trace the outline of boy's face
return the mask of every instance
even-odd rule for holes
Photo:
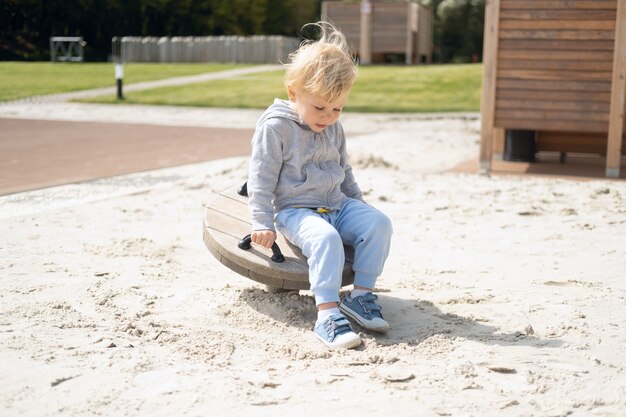
[[[337,121],[346,102],[347,95],[334,102],[330,103],[315,95],[305,92],[298,92],[288,86],[288,94],[290,99],[294,104],[294,108],[299,115],[303,122],[316,132],[320,132]]]

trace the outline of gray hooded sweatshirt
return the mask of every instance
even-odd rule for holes
[[[341,208],[347,198],[363,199],[362,193],[352,174],[352,169],[347,160],[346,141],[342,126],[338,121],[318,133],[309,128],[300,118],[297,112],[292,109],[288,101],[275,99],[274,103],[266,110],[257,123],[255,133],[252,140],[252,152],[248,178],[249,209],[252,215],[252,230],[274,229],[274,214],[287,207],[324,208],[334,210]]]

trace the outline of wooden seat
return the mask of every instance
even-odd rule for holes
[[[246,234],[250,233],[251,225],[251,218],[247,205],[247,198],[238,194],[236,189],[232,188],[217,194],[205,209],[203,227],[204,242],[211,253],[223,264],[232,270],[250,279],[266,285],[271,289],[300,290],[306,290],[310,288],[308,277],[308,266],[307,259],[301,252],[299,248],[289,242],[279,233],[276,241],[285,257],[285,262],[278,263],[271,260],[272,251],[256,245],[247,250],[239,249],[238,244]],[[342,279],[342,286],[352,284],[354,280],[354,274],[352,267],[354,252],[352,247],[344,246],[346,262],[345,262]]]

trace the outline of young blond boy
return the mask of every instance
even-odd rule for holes
[[[338,120],[357,75],[357,68],[350,55],[345,37],[330,24],[320,21],[315,25],[322,31],[320,40],[305,43],[290,56],[290,61],[286,66],[285,82],[289,101],[276,99],[259,119],[252,142],[252,153],[248,181],[249,206],[252,216],[252,241],[269,249],[276,238],[276,229],[300,249],[308,259],[310,284],[318,309],[318,317],[314,328],[315,336],[331,349],[357,347],[361,341],[344,314],[366,329],[385,333],[390,327],[383,318],[373,290],[389,252],[392,229],[389,219],[377,209],[364,203],[363,194],[355,180],[348,160],[344,131]],[[354,289],[340,300],[339,293],[344,262],[343,244],[352,245],[355,249],[353,268],[355,272]]]

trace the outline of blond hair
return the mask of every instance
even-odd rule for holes
[[[330,23],[323,21],[308,24],[303,27],[312,26],[319,28],[322,37],[315,41],[308,40],[303,42],[297,50],[289,55],[290,60],[286,65],[285,86],[290,87],[300,92],[306,92],[318,96],[331,103],[348,94],[357,76],[357,67],[349,51],[348,43],[344,35]]]

